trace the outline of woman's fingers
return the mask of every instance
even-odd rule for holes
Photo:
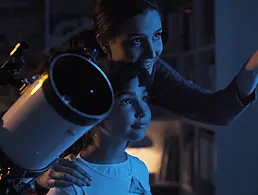
[[[69,160],[61,158],[45,173],[37,180],[38,183],[43,186],[47,186],[47,188],[54,187],[60,187],[58,188],[73,186],[71,185],[76,185],[81,187],[86,186],[90,186],[91,178],[87,172],[76,163],[76,158],[77,157],[69,155],[70,159]]]
[[[48,185],[47,183],[48,189],[55,187],[58,188],[68,187],[74,185],[72,182],[62,181],[57,180],[53,179],[50,179],[49,177],[48,181]]]
[[[88,179],[85,181],[91,181],[91,176],[82,168],[78,165],[77,166],[76,162],[70,161],[65,159],[61,159],[57,162],[59,163],[54,164],[52,168],[54,171],[61,172],[65,172],[69,174],[75,174],[80,180],[81,176]],[[65,166],[68,169],[64,169]]]
[[[49,178],[62,183],[62,184],[65,183],[65,182],[74,184],[81,187],[84,186],[90,186],[90,185],[89,181],[86,181],[86,180],[82,175],[80,180],[78,177],[79,174],[71,174],[63,172],[50,171],[49,174]]]

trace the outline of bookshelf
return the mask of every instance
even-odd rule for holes
[[[213,1],[197,0],[187,1],[176,1],[181,9],[169,11],[165,16],[167,35],[162,58],[169,63],[185,78],[200,86],[211,90],[215,90],[215,67],[214,54],[213,5]],[[185,119],[179,118],[180,124],[180,134],[177,138],[178,140],[180,158],[178,161],[180,165],[180,175],[179,179],[181,195],[211,195],[215,194],[214,178],[216,170],[216,161],[215,128],[204,124]],[[171,142],[171,146],[176,143]],[[172,162],[175,164],[178,162]]]

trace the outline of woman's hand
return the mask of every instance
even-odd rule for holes
[[[64,159],[62,158],[57,161],[51,168],[37,179],[37,183],[41,186],[48,189],[52,187],[62,188],[63,187],[68,187],[74,185],[81,186],[79,187],[86,186],[90,186],[91,179],[89,175],[76,163],[76,158],[74,155],[70,155],[68,156],[71,160]]]
[[[257,85],[258,81],[258,51],[256,51],[250,58],[238,75],[236,79],[236,83],[240,93],[241,98],[244,98],[250,95],[255,89]]]
[[[258,69],[258,49],[251,57],[248,61],[246,65],[245,64],[245,69],[248,71],[257,71]]]

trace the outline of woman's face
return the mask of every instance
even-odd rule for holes
[[[115,103],[113,109],[106,119],[102,123],[106,131],[110,132],[111,137],[115,139],[119,139],[125,141],[138,141],[143,139],[145,135],[146,131],[151,119],[151,112],[148,103],[148,95],[145,86],[139,86],[139,80],[137,76],[128,82],[125,88],[121,94],[118,94],[115,99]]]
[[[142,66],[146,68],[151,72],[154,63],[160,55],[162,53],[163,47],[161,33],[162,35],[162,27],[160,15],[156,10],[147,10],[147,11],[132,18],[128,19],[124,26],[122,30],[122,34],[116,37],[109,41],[109,50],[110,54],[109,55],[113,60],[118,61],[126,61],[135,63],[136,62],[142,64]]]

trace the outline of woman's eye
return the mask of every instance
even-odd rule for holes
[[[157,39],[160,39],[162,34],[160,31],[159,33],[155,34],[154,37],[155,41]]]
[[[149,97],[148,96],[144,96],[143,99],[144,102],[148,103],[149,101]]]
[[[127,105],[132,104],[132,101],[129,99],[125,99],[121,101],[122,104]]]
[[[141,39],[139,38],[135,38],[131,40],[131,43],[134,45],[139,45],[141,43]]]

